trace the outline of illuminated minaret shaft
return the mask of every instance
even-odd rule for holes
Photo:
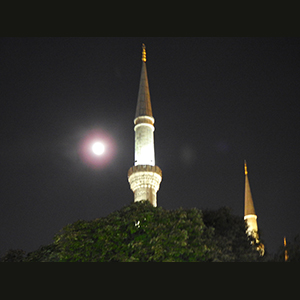
[[[135,145],[134,166],[129,169],[128,174],[128,180],[131,188],[134,194],[134,201],[149,200],[153,206],[157,206],[157,199],[156,195],[159,188],[162,177],[161,169],[155,165],[154,136],[154,119],[152,114],[152,110],[150,96],[148,80],[146,64],[146,48],[144,44],[142,44],[142,66],[136,111],[134,122],[135,140]]]

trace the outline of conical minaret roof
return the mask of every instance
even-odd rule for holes
[[[255,212],[252,196],[250,188],[246,161],[244,161],[245,175],[245,195],[244,212],[244,216],[251,215],[256,215]]]
[[[150,96],[148,78],[147,74],[146,61],[146,48],[144,44],[142,44],[142,67],[140,80],[138,96],[136,111],[135,118],[137,118],[141,116],[148,116],[153,118],[152,111]]]

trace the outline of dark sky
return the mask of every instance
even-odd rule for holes
[[[243,160],[247,160],[251,188],[259,226],[268,251],[274,253],[283,242],[283,235],[289,240],[300,232],[299,118],[300,84],[300,38],[95,38],[1,38],[0,43],[0,94],[1,112],[0,151],[1,189],[0,212],[0,255],[12,247],[32,251],[43,245],[51,243],[55,233],[64,226],[79,219],[90,220],[108,215],[133,201],[133,194],[127,181],[127,171],[133,165],[134,135],[133,126],[141,66],[141,42],[147,45],[147,66],[155,128],[156,164],[163,170],[163,179],[158,196],[158,205],[167,209],[184,208],[216,209],[225,206],[231,207],[233,213],[243,217],[244,202],[244,175]],[[106,152],[99,167],[93,168],[81,154],[81,146],[96,134],[103,138],[110,150]]]

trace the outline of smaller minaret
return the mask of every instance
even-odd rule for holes
[[[258,237],[257,214],[256,216],[255,211],[249,182],[248,174],[246,161],[244,161],[245,177],[245,182],[244,211],[244,220],[246,220],[248,227],[247,233],[250,234],[257,239]]]
[[[286,237],[284,237],[284,246],[285,252],[284,261],[287,262],[288,258],[288,254],[286,246],[287,246],[286,239]]]
[[[257,249],[260,253],[261,256],[263,256],[265,251],[264,249],[264,245],[259,241],[258,229],[257,220],[257,216],[255,212],[254,205],[250,188],[249,180],[248,175],[246,160],[244,161],[245,179],[245,186],[244,207],[244,219],[247,223],[248,227],[247,232],[247,234],[252,236],[255,240],[258,245],[259,242]]]

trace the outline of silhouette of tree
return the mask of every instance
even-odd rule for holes
[[[1,262],[22,262],[26,253],[24,250],[20,249],[9,249],[1,258]]]
[[[71,262],[197,262],[226,261],[230,262],[241,261],[260,261],[261,257],[251,239],[246,233],[246,225],[243,218],[232,215],[227,207],[215,211],[211,210],[202,211],[196,208],[188,209],[165,210],[161,207],[153,207],[147,200],[133,203],[121,209],[110,214],[106,217],[88,221],[79,220],[62,228],[54,237],[54,242],[47,246],[43,246],[24,257],[25,252],[21,250],[10,250],[2,261],[42,262],[52,261]]]

